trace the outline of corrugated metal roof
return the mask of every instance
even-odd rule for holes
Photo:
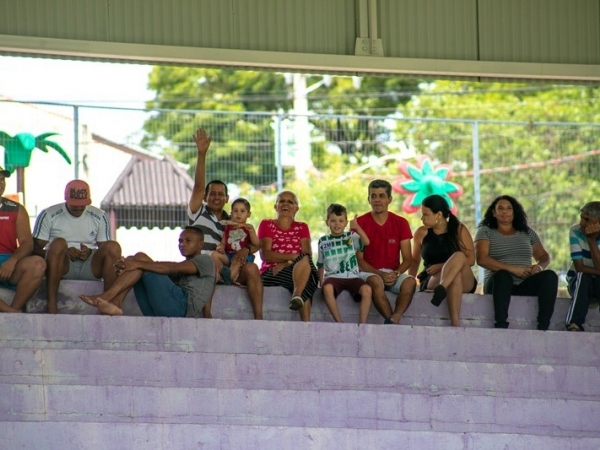
[[[160,160],[143,160],[138,157],[134,156],[101,203],[101,208],[109,214],[114,227],[139,228],[147,227],[152,228],[176,228],[187,224],[187,217],[186,210],[193,186],[193,180],[173,159],[167,156]]]

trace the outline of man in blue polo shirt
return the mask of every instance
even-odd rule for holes
[[[600,201],[594,201],[586,204],[581,208],[580,222],[570,228],[569,236],[572,264],[567,274],[568,289],[572,299],[567,313],[565,324],[568,331],[584,331],[584,324],[591,299],[600,300]]]

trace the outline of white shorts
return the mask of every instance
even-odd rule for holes
[[[403,282],[407,279],[412,277],[405,273],[401,273],[398,277],[396,281],[393,285],[389,286],[384,284],[384,289],[393,293],[397,294],[400,292],[400,288]],[[358,276],[366,282],[368,278],[372,276],[376,276],[381,279],[377,274],[369,272],[365,272],[361,271]],[[394,271],[391,269],[378,269],[382,272],[390,273]]]

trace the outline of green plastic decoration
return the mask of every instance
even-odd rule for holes
[[[47,153],[49,147],[55,150],[66,160],[68,164],[71,164],[71,160],[67,154],[60,145],[47,139],[48,137],[59,134],[50,132],[41,134],[36,137],[28,133],[19,133],[12,137],[4,131],[0,131],[0,146],[5,147],[5,161],[4,168],[12,173],[17,167],[28,167],[30,163],[32,151],[37,148]]]

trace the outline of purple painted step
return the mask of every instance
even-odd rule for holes
[[[281,427],[183,424],[128,423],[18,422],[0,422],[0,448],[13,449],[28,449],[41,448],[45,450],[96,449],[130,450],[143,448],[160,450],[183,449],[250,449],[273,450],[371,449],[386,450],[408,449],[437,450],[472,450],[533,449],[556,450],[587,450],[600,448],[600,438],[543,436],[526,434],[483,433],[461,433],[426,431],[373,430],[340,428]],[[41,447],[39,436],[51,436]]]
[[[571,333],[564,331],[509,330],[392,325],[368,325],[241,320],[158,318],[138,317],[110,317],[94,315],[56,315],[26,314],[12,315],[0,314],[0,348],[65,349],[154,350],[211,353],[361,357],[371,357],[395,359],[425,359],[439,361],[459,361],[600,367],[600,347],[597,333]]]
[[[67,441],[65,449],[84,438],[79,433],[88,431],[87,440],[96,438],[86,422],[104,430],[111,445],[118,449],[125,442],[130,448],[154,442],[152,435],[141,441],[135,430],[145,430],[153,424],[171,436],[177,430],[226,427],[230,433],[247,434],[244,443],[254,442],[253,426],[262,426],[281,448],[306,443],[305,449],[314,445],[312,430],[339,430],[341,442],[354,430],[367,436],[377,433],[394,433],[396,445],[409,435],[423,448],[439,448],[440,442],[454,442],[458,448],[472,448],[475,435],[492,448],[505,448],[507,441],[550,446],[549,436],[573,447],[599,442],[600,432],[594,420],[600,413],[600,395],[597,380],[600,352],[595,333],[410,326],[396,326],[239,320],[217,320],[23,314],[0,316],[0,430],[8,426],[0,441],[26,433],[28,422],[38,427],[22,447],[47,448],[48,435],[40,431],[55,424]],[[363,441],[372,448],[381,448],[376,442]],[[18,438],[5,448],[18,448]],[[296,441],[285,439],[294,429]]]
[[[583,400],[543,399],[478,395],[415,394],[357,390],[276,390],[197,388],[167,388],[124,386],[87,386],[73,385],[12,385],[9,392],[3,392],[12,402],[3,399],[0,421],[148,423],[255,425],[282,427],[354,428],[384,430],[499,433],[517,434],[522,433],[544,436],[600,437],[596,421],[589,419],[600,415],[600,402]]]
[[[495,363],[436,361],[425,359],[428,355],[416,360],[378,358],[283,355],[229,354],[212,353],[115,351],[105,350],[62,350],[0,349],[0,371],[2,378],[0,389],[0,405],[10,398],[10,386],[17,385],[49,386],[54,385],[129,386],[143,386],[165,388],[196,388],[286,390],[310,391],[315,390],[358,390],[433,395],[476,395],[483,392],[490,396],[553,399],[557,398],[600,401],[600,385],[597,380],[598,367],[544,365],[512,363]]]
[[[253,314],[245,289],[232,286],[217,286],[213,300],[212,312],[215,318],[236,319],[253,319]],[[430,304],[431,293],[417,293],[411,305],[402,320],[403,325],[449,326],[449,318],[446,303],[437,308]],[[78,300],[77,293],[100,293],[102,289],[102,282],[62,280],[58,305],[60,313],[77,314],[97,314],[96,309]],[[493,306],[491,296],[472,294],[464,294],[461,311],[461,325],[467,327],[493,328]],[[299,321],[298,313],[288,310],[290,295],[284,288],[270,287],[265,289],[264,302],[264,318],[269,320]],[[530,297],[513,297],[509,311],[509,320],[513,329],[536,329],[537,299]],[[358,308],[346,291],[337,299],[342,318],[349,323],[356,323],[358,319]],[[320,290],[316,290],[310,320],[317,322],[332,322],[332,318],[323,301]],[[555,330],[565,330],[564,320],[570,299],[558,298],[550,329]],[[39,313],[45,312],[46,304],[44,289],[41,289],[27,305],[28,312]],[[600,312],[597,305],[589,310],[585,327],[587,331],[600,331]],[[124,311],[126,315],[142,315],[131,292],[124,302]],[[372,307],[368,322],[380,325],[383,319]],[[0,288],[0,294],[10,297],[11,292]],[[395,301],[393,294],[387,294],[391,301]]]

